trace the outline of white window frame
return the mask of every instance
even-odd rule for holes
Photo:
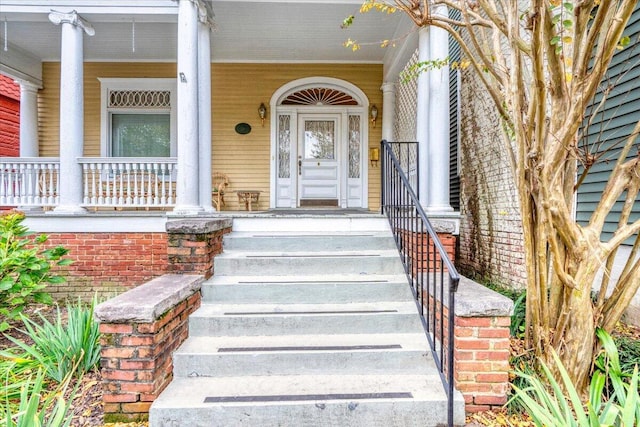
[[[111,115],[113,113],[128,114],[147,114],[169,112],[170,118],[170,157],[177,157],[177,109],[176,78],[98,78],[101,85],[101,156],[106,158],[111,157],[112,132]],[[108,108],[108,95],[111,90],[147,90],[170,91],[170,109],[144,108]]]

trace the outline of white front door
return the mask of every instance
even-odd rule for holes
[[[339,206],[340,192],[340,174],[341,154],[343,150],[343,145],[340,137],[341,133],[341,114],[300,114],[298,118],[298,195],[297,206]]]

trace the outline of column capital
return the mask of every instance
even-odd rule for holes
[[[388,92],[392,92],[395,93],[396,91],[396,84],[393,82],[384,82],[381,87],[381,91],[384,93]]]
[[[51,11],[48,16],[49,19],[53,24],[58,25],[66,23],[76,26],[82,29],[87,35],[92,36],[95,34],[95,30],[89,22],[83,18],[74,10],[67,13],[56,11]]]
[[[40,88],[41,87],[37,85],[27,81],[19,80],[14,80],[14,82],[20,86],[20,88],[21,92],[32,93],[37,93],[37,92]]]

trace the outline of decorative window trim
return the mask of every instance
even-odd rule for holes
[[[111,157],[111,113],[149,113],[168,112],[170,116],[170,156],[174,158],[177,154],[177,109],[176,78],[98,78],[101,85],[101,146],[100,151],[102,157]]]

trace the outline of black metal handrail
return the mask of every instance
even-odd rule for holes
[[[421,318],[441,380],[447,393],[448,407],[448,425],[453,426],[454,364],[454,331],[455,297],[460,277],[425,213],[417,197],[418,185],[418,143],[414,142],[405,143],[389,142],[383,140],[381,168],[382,176],[381,206],[382,212],[388,218]],[[408,162],[401,162],[396,153],[412,153],[406,155],[406,159],[415,158],[415,166]],[[413,185],[405,171],[415,168],[416,179]]]

